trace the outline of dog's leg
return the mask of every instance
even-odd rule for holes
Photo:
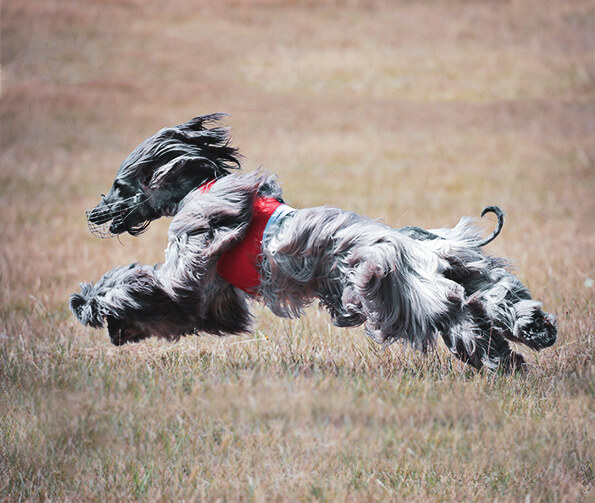
[[[107,321],[110,338],[114,344],[119,345],[129,342],[136,342],[153,335],[172,340],[184,335],[202,331],[219,335],[247,332],[250,324],[251,317],[242,294],[226,283],[222,281],[211,286],[212,300],[201,305],[199,296],[192,299],[185,297],[184,302],[178,302],[168,294],[156,276],[155,271],[152,267],[133,264],[132,266],[117,268],[107,273],[95,284],[84,284],[81,294],[73,294],[70,299],[70,307],[81,323],[98,329]]]
[[[449,322],[461,308],[464,301],[464,292],[461,286],[438,273],[441,267],[438,257],[413,240],[396,234],[381,239],[369,246],[356,248],[350,257],[348,281],[343,293],[342,303],[348,312],[363,313],[367,319],[366,331],[374,341],[384,344],[389,344],[399,339],[408,341],[419,349],[425,350],[434,343],[441,326]]]
[[[153,268],[137,264],[133,264],[129,266],[116,268],[108,272],[94,284],[83,284],[81,293],[70,295],[70,308],[82,324],[97,328],[101,328],[107,320],[110,338],[114,344],[119,345],[128,342],[136,342],[151,335],[158,335],[168,338],[175,338],[192,328],[183,312],[164,291],[156,279]]]
[[[465,219],[460,224],[448,234],[443,230],[435,231],[443,234],[451,239],[427,241],[428,245],[434,247],[436,252],[448,262],[448,267],[444,271],[445,276],[463,286],[467,297],[481,299],[487,317],[502,336],[512,341],[524,344],[534,349],[540,349],[550,346],[555,342],[557,332],[555,316],[545,313],[540,302],[533,300],[528,290],[521,281],[507,270],[509,265],[505,259],[487,256],[473,242],[473,228],[468,226]],[[464,238],[466,232],[471,232],[466,242]]]
[[[519,279],[504,269],[498,268],[489,272],[489,280],[482,285],[479,293],[489,315],[500,328],[504,336],[510,340],[524,344],[534,349],[539,350],[550,346],[555,342],[557,333],[556,320],[555,316],[544,312],[541,303],[532,299],[528,290]]]
[[[493,321],[486,310],[485,304],[479,296],[475,296],[467,300],[460,317],[455,324],[446,325],[441,332],[444,342],[453,355],[464,362],[469,364],[478,370],[484,367],[490,370],[501,369],[506,372],[523,369],[525,359],[519,354],[512,351],[501,330]]]

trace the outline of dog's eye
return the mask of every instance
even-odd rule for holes
[[[129,188],[124,184],[118,181],[115,181],[113,185],[112,192],[116,192],[118,193],[120,197],[126,197],[128,196]]]

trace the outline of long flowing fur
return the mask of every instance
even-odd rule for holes
[[[441,338],[455,356],[477,368],[519,368],[523,363],[522,356],[512,351],[507,341],[520,342],[538,350],[554,343],[556,335],[555,318],[543,312],[540,303],[533,300],[524,285],[507,270],[505,261],[485,255],[480,247],[486,243],[470,219],[464,219],[454,228],[425,231],[414,228],[393,229],[383,223],[332,207],[320,207],[292,211],[265,234],[260,265],[262,284],[252,297],[263,302],[276,314],[283,317],[300,317],[304,308],[317,299],[328,312],[336,326],[355,326],[365,323],[367,334],[378,343],[387,344],[402,340],[424,350]],[[216,272],[217,259],[244,237],[251,221],[253,199],[263,194],[281,198],[281,191],[274,177],[264,172],[230,174],[215,183],[209,192],[192,191],[177,203],[177,210],[170,227],[165,263],[156,269],[136,264],[108,272],[95,285],[85,284],[81,293],[71,295],[70,307],[82,323],[98,328],[107,319],[110,337],[116,344],[140,340],[151,335],[169,338],[200,332],[217,334],[240,333],[249,329],[251,320],[246,301],[248,296],[223,280]]]

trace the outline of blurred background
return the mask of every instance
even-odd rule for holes
[[[107,353],[111,366],[140,357],[131,347],[116,354],[109,346],[106,335],[76,326],[65,302],[82,280],[94,280],[115,265],[139,261],[152,264],[163,260],[168,221],[156,222],[143,237],[99,241],[87,231],[84,210],[94,206],[108,189],[122,160],[139,142],[159,129],[206,113],[227,112],[234,144],[241,149],[246,170],[262,167],[279,174],[287,201],[295,207],[330,204],[381,219],[394,226],[453,226],[462,215],[478,216],[485,205],[497,204],[508,214],[504,230],[489,251],[511,258],[536,297],[560,318],[560,345],[536,363],[553,381],[561,379],[556,372],[568,365],[579,375],[592,360],[594,255],[595,109],[595,11],[592,1],[391,1],[373,0],[331,1],[221,0],[214,2],[115,0],[31,0],[2,3],[1,28],[2,90],[0,100],[0,334],[2,369],[7,397],[32,396],[32,411],[60,403],[61,392],[79,390],[79,402],[66,406],[65,424],[77,417],[79,407],[88,407],[92,418],[102,417],[87,387],[80,387],[79,373],[55,355],[67,355],[70,362],[88,361]],[[51,413],[45,425],[19,430],[29,417],[8,398],[4,425],[13,427],[0,474],[16,496],[39,494],[26,484],[16,487],[14,467],[23,456],[18,443],[46,435],[40,459],[46,459],[59,419]],[[317,343],[304,346],[304,358],[327,334],[363,342],[361,331],[336,331],[318,310],[311,310],[301,326],[278,321],[257,307],[259,329],[271,338],[300,327]],[[557,483],[577,496],[592,480],[584,471],[568,469]],[[64,467],[60,486],[39,482],[54,498],[73,482]],[[216,355],[220,342],[201,338],[200,351]],[[397,369],[403,349],[395,346],[387,357]],[[556,477],[539,464],[533,481]],[[156,351],[175,351],[186,343],[166,349],[149,345],[149,365]],[[235,489],[240,496],[248,483],[241,476]],[[357,494],[347,491],[339,483],[335,497]],[[587,402],[581,401],[576,413],[583,418]],[[521,483],[511,497],[525,497]],[[369,495],[384,494],[380,483]],[[213,365],[212,374],[229,371]],[[329,345],[328,358],[340,350]],[[255,494],[272,486],[262,482]],[[265,371],[261,378],[279,382]],[[245,357],[260,362],[258,352]],[[61,362],[54,375],[54,357]],[[495,222],[483,222],[489,232]],[[283,365],[274,371],[285,377]],[[354,353],[356,362],[368,358]]]

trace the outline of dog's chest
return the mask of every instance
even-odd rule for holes
[[[262,249],[262,242],[265,229],[278,209],[285,205],[273,198],[257,197],[254,202],[252,219],[244,238],[232,248],[223,254],[217,263],[217,270],[220,276],[233,285],[250,294],[256,293],[261,281],[258,267]]]

